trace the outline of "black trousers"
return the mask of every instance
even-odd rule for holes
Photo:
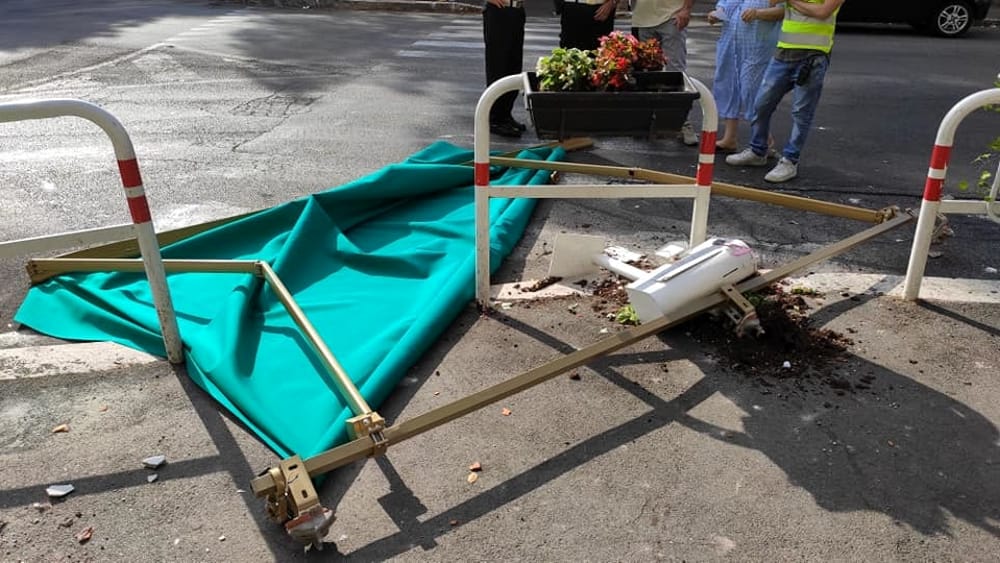
[[[604,21],[594,21],[594,15],[601,6],[578,3],[567,0],[563,5],[561,15],[560,47],[567,48],[576,48],[586,50],[595,50],[599,45],[599,38],[612,32],[614,28],[614,12]]]
[[[483,13],[483,28],[485,48],[485,65],[487,86],[505,76],[522,73],[523,47],[526,17],[524,8],[499,8],[491,4],[486,4]],[[512,109],[518,93],[514,91],[502,95],[493,105],[490,111],[490,123],[501,123],[512,119]]]

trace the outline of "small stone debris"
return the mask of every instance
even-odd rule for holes
[[[984,272],[988,274],[996,274],[998,273],[998,269],[994,267],[984,267]]]
[[[156,469],[166,463],[166,459],[165,455],[157,455],[149,457],[142,460],[142,463],[145,468],[152,469]]]
[[[152,483],[158,480],[158,475],[156,472],[146,476],[147,483]]]
[[[47,487],[46,491],[47,495],[51,498],[61,498],[66,496],[75,490],[75,487],[71,484],[65,484],[63,485],[54,485]]]
[[[31,505],[36,511],[41,512],[45,512],[51,509],[52,505],[49,503],[42,503],[36,502]]]
[[[792,366],[791,362],[786,360],[786,361],[783,362],[782,367],[784,369],[790,369]]]
[[[569,379],[572,380],[577,381],[581,380],[581,376],[578,372],[574,372],[569,375]]]
[[[67,517],[58,523],[59,526],[64,528],[68,528],[72,527],[76,520],[72,517]]]
[[[175,538],[173,541],[173,545],[178,546],[180,542],[180,538]]]
[[[477,472],[482,471],[482,467],[481,463],[477,461],[469,465],[468,469],[473,472]]]
[[[942,251],[936,250],[930,250],[927,254],[929,258],[936,259],[936,258],[940,258],[944,254]]]
[[[70,428],[68,424],[60,424],[56,426],[50,431],[53,433],[64,433],[69,432]]]
[[[471,484],[475,483],[478,479],[479,477],[478,473],[474,472],[470,472],[467,477],[467,481],[470,485]]]
[[[7,525],[8,524],[6,521],[0,520],[0,533],[2,533],[2,532]]]
[[[98,408],[99,412],[107,412],[109,408],[107,405],[103,405]]]
[[[890,447],[895,447],[896,445],[894,441],[892,440],[887,440],[887,445]]]
[[[504,416],[509,416],[513,413],[512,412],[508,407],[507,409],[506,407],[502,409],[501,414]]]
[[[92,538],[94,530],[93,526],[89,526],[76,533],[75,536],[76,540],[81,544],[85,544]]]
[[[454,526],[458,526],[460,522],[457,520],[453,519],[449,521],[449,524],[454,527]]]
[[[223,542],[226,540],[226,536],[225,535],[221,535],[218,537],[218,541]]]

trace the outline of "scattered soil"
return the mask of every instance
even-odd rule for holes
[[[524,286],[516,286],[520,292],[537,292],[562,280],[562,278],[557,276],[548,276],[548,277],[541,279],[530,285]]]
[[[704,314],[696,317],[680,328],[694,340],[709,349],[709,353],[725,367],[735,372],[754,378],[767,385],[769,380],[798,379],[812,379],[842,393],[853,390],[854,386],[837,373],[837,366],[847,358],[847,349],[854,341],[833,330],[814,327],[808,313],[811,307],[803,295],[787,291],[782,285],[777,284],[753,297],[763,334],[738,336],[729,320],[723,315]],[[590,288],[598,299],[592,307],[597,313],[613,313],[628,303],[623,281],[613,277],[591,283]]]
[[[621,308],[629,304],[628,297],[624,287],[628,282],[613,276],[591,281],[584,289],[592,293],[595,298],[591,306],[592,310],[600,316],[607,318],[613,318]]]
[[[851,391],[852,385],[834,372],[836,365],[846,358],[846,351],[853,341],[837,332],[812,326],[812,321],[807,313],[810,307],[803,296],[787,292],[781,285],[775,285],[757,296],[756,310],[764,334],[757,336],[737,336],[722,316],[703,315],[689,322],[686,327],[692,338],[715,349],[713,354],[728,368],[749,376],[780,379],[795,378],[817,378],[835,389]]]

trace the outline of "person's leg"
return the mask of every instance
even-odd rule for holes
[[[654,28],[654,36],[660,41],[662,50],[667,61],[665,66],[666,70],[686,72],[687,52],[686,46],[687,30],[678,29],[676,19],[673,18]],[[697,146],[699,139],[690,121],[686,119],[678,135],[679,139],[687,146]]]
[[[719,150],[731,151],[737,149],[738,145],[738,133],[739,121],[735,118],[723,118],[723,134],[716,144],[716,148]]]
[[[661,49],[667,60],[666,69],[686,72],[687,51],[686,46],[687,29],[681,30],[677,28],[677,24],[675,19],[671,19],[654,28],[650,28],[651,31],[645,39],[651,37],[655,37],[661,42]]]
[[[738,119],[741,114],[742,97],[739,79],[740,73],[736,48],[734,28],[735,24],[724,24],[717,42],[716,51],[716,63],[712,91],[716,102],[718,114],[724,125],[722,137],[717,140],[716,147],[721,150],[735,150],[738,142]]]
[[[754,154],[761,156],[766,156],[769,144],[770,126],[771,117],[781,100],[794,85],[794,78],[798,62],[791,63],[772,59],[764,73],[764,77],[754,103],[754,116],[751,125],[751,138],[750,147]]]
[[[798,163],[802,150],[804,146],[821,96],[824,79],[829,63],[829,58],[825,56],[819,56],[806,60],[800,67],[799,72],[809,72],[803,84],[796,83],[793,91],[792,112],[793,127],[788,142],[783,151],[783,156],[794,163]]]
[[[592,20],[592,30],[594,41],[594,50],[599,46],[599,41],[601,37],[608,35],[614,31],[614,25],[615,13],[613,12],[603,21]],[[601,7],[595,6],[594,13]]]
[[[526,13],[524,9],[513,9],[511,16],[511,28],[512,34],[506,67],[506,75],[520,74],[523,69],[523,49],[525,30]],[[497,103],[503,102],[506,108],[509,121],[522,131],[526,130],[526,126],[513,118],[512,111],[518,92],[506,93]]]
[[[560,39],[560,47],[566,48],[591,49],[597,47],[591,45],[592,41],[593,6],[568,1],[564,6],[560,19],[561,26]]]
[[[483,21],[487,86],[510,73],[510,53],[515,47],[513,39],[516,38],[512,26],[517,21],[514,17],[518,11],[523,18],[523,11],[510,8],[499,8],[488,3],[483,12]],[[510,124],[512,120],[511,111],[518,92],[509,92],[496,100],[491,107],[489,119],[491,131],[504,136],[513,137],[520,135],[520,130]]]

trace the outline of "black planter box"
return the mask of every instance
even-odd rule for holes
[[[534,72],[526,72],[524,95],[526,108],[539,138],[563,139],[574,136],[652,136],[657,133],[679,131],[699,94],[690,86],[682,73],[677,71],[642,72],[637,81],[644,91],[610,92],[538,92],[538,79]]]

